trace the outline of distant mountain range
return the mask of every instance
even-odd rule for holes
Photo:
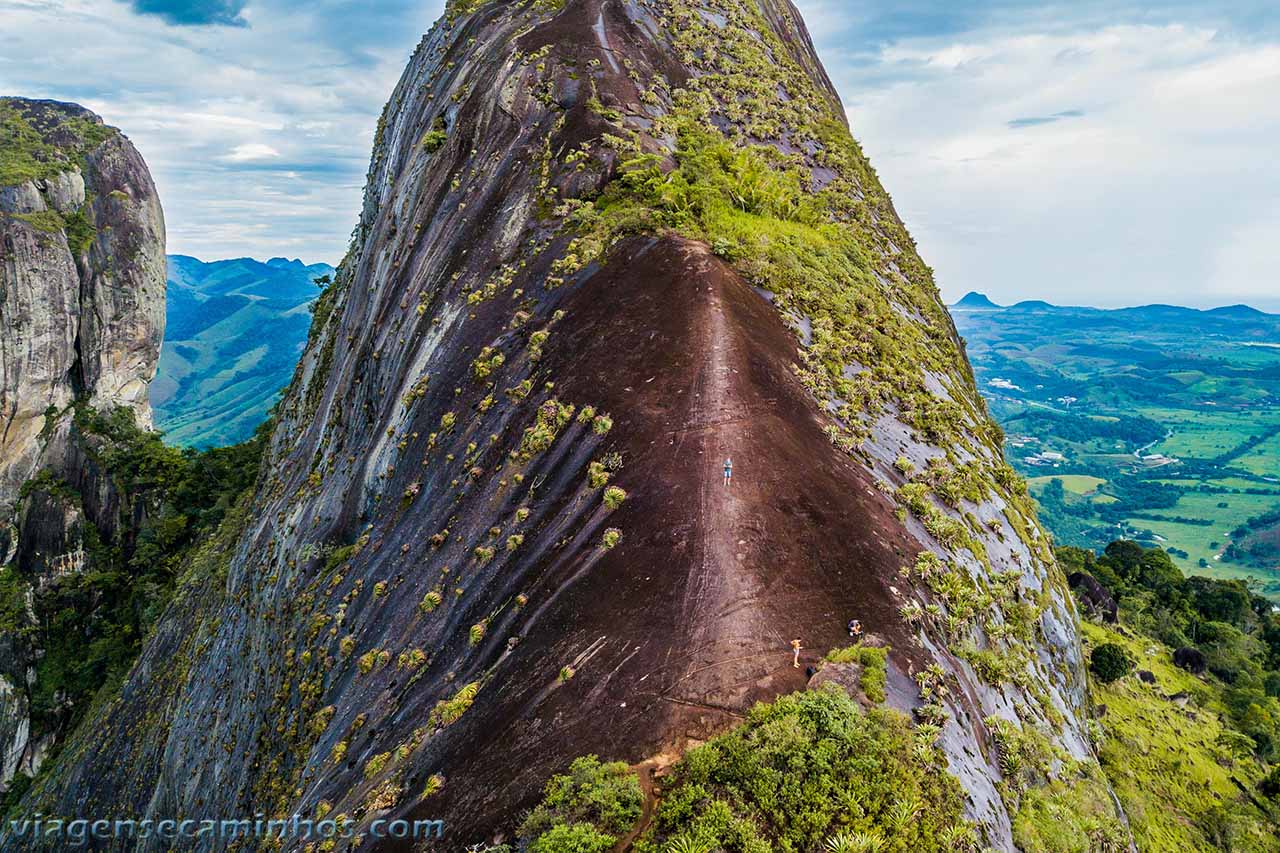
[[[1233,319],[1265,320],[1269,318],[1280,319],[1280,315],[1272,315],[1250,306],[1241,304],[1208,309],[1200,309],[1160,304],[1114,309],[1107,309],[1082,306],[1060,306],[1041,300],[1025,300],[1008,307],[999,305],[980,292],[972,291],[950,306],[952,311],[967,312],[1000,311],[1019,312],[1046,311],[1091,314],[1116,314],[1135,313],[1149,316],[1214,317]]]
[[[306,340],[311,320],[310,305],[320,292],[313,279],[334,273],[333,266],[276,258],[263,262],[247,258],[207,262],[186,255],[168,256],[166,329],[157,378],[151,388],[157,425],[173,443],[202,448],[236,443],[249,437],[265,417],[289,381]]]

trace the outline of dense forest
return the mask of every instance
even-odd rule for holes
[[[1229,841],[1213,835],[1241,822],[1267,815],[1273,826],[1280,809],[1280,615],[1270,601],[1253,593],[1244,581],[1184,576],[1162,549],[1146,549],[1131,541],[1114,541],[1101,553],[1067,546],[1056,552],[1086,613],[1111,626],[1087,631],[1110,640],[1093,646],[1090,669],[1096,684],[1105,689],[1122,679],[1156,680],[1146,668],[1153,652],[1197,678],[1191,691],[1158,697],[1220,712],[1225,726],[1214,743],[1213,761],[1256,781],[1238,804],[1202,817],[1216,826],[1205,828],[1221,849],[1234,849]],[[1148,710],[1143,724],[1150,735],[1153,721]],[[1194,748],[1189,741],[1181,746],[1190,754]],[[1176,815],[1177,808],[1167,803],[1163,806]],[[1121,635],[1137,640],[1126,645]],[[1133,653],[1134,648],[1143,649],[1141,658]],[[1166,647],[1160,653],[1152,640]]]
[[[119,408],[107,415],[82,404],[75,407],[74,427],[85,436],[92,463],[107,472],[117,491],[125,497],[114,530],[102,531],[86,520],[82,528],[88,571],[64,574],[36,591],[28,604],[26,579],[13,570],[0,574],[0,627],[20,642],[37,639],[43,651],[37,665],[30,707],[32,735],[70,732],[87,714],[96,695],[112,692],[126,675],[193,559],[254,483],[271,424],[265,421],[249,441],[233,446],[200,451],[169,446],[160,433],[137,426],[132,410]],[[20,501],[57,500],[70,507],[80,507],[85,499],[72,484],[57,479],[46,470],[25,484]],[[0,814],[7,811],[29,787],[32,779],[19,774],[0,800]]]

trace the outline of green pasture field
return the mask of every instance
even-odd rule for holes
[[[1161,483],[1194,489],[1203,484],[1215,487],[1242,491],[1250,489],[1262,489],[1275,491],[1276,497],[1280,497],[1280,482],[1271,483],[1260,479],[1256,480],[1246,479],[1242,477],[1222,477],[1210,479],[1168,478],[1162,478],[1156,481]]]
[[[1086,475],[1066,474],[1068,475],[1046,476],[1029,478],[1027,482],[1033,491],[1042,489],[1055,479],[1061,480],[1066,491],[1083,496],[1089,495],[1097,491],[1101,486],[1106,484],[1107,480],[1103,478]]]
[[[1245,469],[1259,476],[1280,476],[1280,435],[1277,435],[1232,462],[1233,466]]]
[[[1010,461],[1028,478],[1034,496],[1044,501],[1046,484],[1056,477],[1063,482],[1065,496],[1042,504],[1042,520],[1069,543],[1099,548],[1124,531],[1109,520],[1120,516],[1135,530],[1149,530],[1162,537],[1161,547],[1187,553],[1188,558],[1172,555],[1183,571],[1226,577],[1262,577],[1264,592],[1280,602],[1280,565],[1266,571],[1215,561],[1230,542],[1229,533],[1248,520],[1280,507],[1280,482],[1269,483],[1263,477],[1280,477],[1280,433],[1253,448],[1252,441],[1280,428],[1280,316],[1257,313],[1190,312],[1155,306],[1118,312],[1066,307],[1032,311],[956,312],[957,327],[970,343],[969,352],[984,394],[1009,435],[1032,435],[1040,441],[1025,448],[1009,448]],[[1067,457],[1059,470],[1027,465],[1021,458],[1046,449],[1061,452]],[[1160,485],[1185,490],[1175,506],[1163,510],[1146,506],[1163,501]],[[1153,466],[1134,455],[1139,448],[1144,456],[1161,454],[1179,462]],[[995,388],[986,382],[993,377],[1008,377],[1020,390]],[[1034,412],[1054,412],[1054,417],[1022,418]],[[1166,430],[1170,436],[1148,445],[1151,438]],[[1220,493],[1200,493],[1201,486],[1224,490]],[[1278,346],[1248,346],[1261,341]]]
[[[1162,548],[1174,548],[1187,552],[1189,557],[1174,556],[1174,559],[1185,572],[1226,576],[1229,568],[1249,573],[1258,571],[1223,563],[1215,560],[1230,541],[1229,533],[1249,520],[1280,506],[1280,496],[1234,494],[1224,495],[1192,492],[1184,495],[1173,508],[1142,513],[1143,515],[1203,519],[1213,522],[1211,526],[1203,526],[1176,521],[1155,521],[1142,518],[1128,519],[1134,528],[1151,530],[1168,540],[1159,543]],[[1208,572],[1198,566],[1199,559],[1204,559],[1210,563]],[[1274,574],[1280,580],[1280,565]],[[1215,542],[1220,546],[1216,549],[1209,547]]]
[[[1207,460],[1215,459],[1237,448],[1254,436],[1280,424],[1280,412],[1267,412],[1264,416],[1246,412],[1225,412],[1183,409],[1143,409],[1141,414],[1168,426],[1175,434],[1154,447],[1151,451],[1181,458]]]

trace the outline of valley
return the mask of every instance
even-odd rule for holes
[[[170,255],[168,261],[165,340],[151,394],[157,426],[171,443],[202,449],[245,442],[266,418],[290,380],[303,349],[311,322],[310,307],[321,291],[315,279],[334,275],[335,269],[325,264],[304,265],[301,261],[275,258],[264,263],[249,258],[204,262],[190,256]]]
[[[966,339],[978,383],[1006,434],[1006,451],[1012,463],[1028,478],[1045,524],[1062,544],[1099,548],[1122,536],[1167,551],[1185,573],[1250,580],[1262,594],[1280,602],[1280,380],[1280,317],[1241,306],[1205,311],[1159,305],[1110,311],[1026,303],[1003,309],[971,299],[952,308],[958,329]]]

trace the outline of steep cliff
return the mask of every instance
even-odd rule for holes
[[[786,0],[454,2],[418,48],[379,122],[364,204],[347,259],[318,303],[308,348],[281,410],[253,504],[200,555],[130,677],[26,803],[52,813],[225,818],[259,813],[443,818],[452,849],[509,832],[547,778],[581,754],[657,763],[737,723],[752,703],[806,688],[805,669],[792,667],[790,639],[800,638],[806,665],[848,642],[846,622],[859,618],[873,643],[887,644],[886,703],[916,717],[923,756],[937,755],[965,790],[968,813],[993,847],[1010,850],[1021,791],[1055,776],[1101,793],[1084,724],[1085,682],[1072,604],[1020,480],[1009,470],[932,277],[855,142],[798,14]],[[734,459],[733,485],[721,481],[724,458]]]
[[[99,455],[103,443],[88,436],[74,414],[126,410],[143,428],[151,422],[146,389],[154,374],[164,327],[164,225],[157,194],[144,162],[130,141],[91,112],[72,104],[2,97],[0,111],[0,558],[3,562],[0,643],[0,780],[6,786],[18,770],[33,774],[55,736],[66,695],[42,699],[48,719],[32,727],[30,703],[40,686],[36,672],[46,644],[37,633],[54,629],[41,611],[42,592],[66,578],[98,569],[91,551],[120,544],[129,536],[131,502],[104,473]]]

